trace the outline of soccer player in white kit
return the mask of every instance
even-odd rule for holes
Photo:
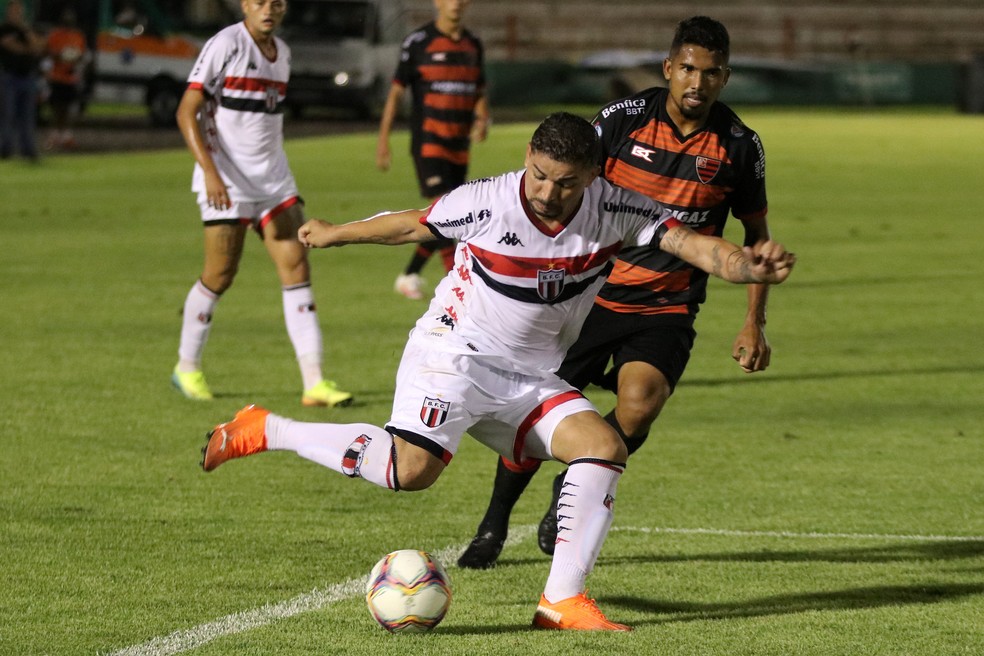
[[[274,33],[286,14],[286,0],[241,0],[244,20],[220,31],[206,43],[195,64],[177,112],[178,126],[196,162],[191,189],[197,193],[205,235],[205,260],[202,274],[188,293],[184,307],[178,362],[172,373],[172,384],[187,397],[204,401],[213,397],[202,372],[201,361],[216,304],[233,282],[241,257],[246,233],[251,226],[259,233],[280,277],[286,327],[300,367],[303,385],[302,404],[310,406],[348,405],[353,395],[339,390],[334,382],[325,380],[322,373],[323,343],[315,306],[306,251],[297,238],[297,229],[304,223],[303,205],[283,147],[283,108],[290,71],[290,49]]]
[[[622,247],[647,245],[664,250],[731,282],[783,282],[796,260],[776,242],[766,241],[744,249],[720,238],[697,234],[665,213],[654,200],[599,179],[599,140],[590,123],[565,112],[549,115],[535,132],[526,152],[525,170],[471,182],[448,193],[429,208],[385,214],[338,226],[314,219],[300,229],[301,242],[315,248],[356,243],[402,244],[449,236],[457,240],[456,265],[436,289],[433,301],[412,332],[399,367],[392,417],[386,427],[297,422],[251,405],[210,433],[202,464],[208,472],[230,459],[270,450],[289,450],[332,469],[395,490],[420,490],[432,484],[452,459],[465,432],[514,461],[555,459],[569,464],[558,537],[549,577],[534,615],[533,626],[555,629],[627,631],[630,627],[608,620],[584,589],[611,523],[616,487],[628,454],[620,437],[580,392],[554,374]]]

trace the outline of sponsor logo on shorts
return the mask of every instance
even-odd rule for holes
[[[443,424],[447,418],[451,402],[433,398],[425,397],[421,408],[420,415],[421,421],[430,428],[435,428]]]

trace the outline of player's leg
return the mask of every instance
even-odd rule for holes
[[[640,448],[646,440],[652,427],[683,373],[688,362],[696,332],[688,325],[664,325],[662,320],[642,317],[626,317],[620,321],[629,325],[642,323],[643,329],[626,331],[623,341],[613,355],[613,375],[616,380],[617,397],[616,407],[603,418],[621,437],[630,456]],[[538,527],[538,545],[545,554],[552,555],[558,528],[556,506],[565,475],[563,470],[554,479],[552,501]]]
[[[297,232],[304,221],[302,206],[296,196],[265,213],[260,222],[265,247],[275,265],[282,287],[283,308],[286,326],[301,372],[303,388],[302,403],[309,406],[342,406],[350,404],[353,398],[351,394],[338,389],[337,385],[323,377],[323,337],[317,314],[315,301],[311,284],[310,268],[306,250],[297,239]]]
[[[189,399],[208,400],[213,397],[202,372],[202,357],[212,325],[212,318],[215,308],[224,292],[232,285],[240,262],[247,225],[236,219],[219,219],[204,223],[204,263],[202,273],[187,294],[182,311],[182,326],[179,347],[179,360],[172,373],[172,384]],[[208,208],[203,206],[203,218],[208,218]]]
[[[401,274],[399,274],[394,284],[394,291],[412,300],[423,299],[425,295],[424,280],[420,275],[424,267],[435,252],[440,252],[445,271],[450,271],[454,262],[455,241],[447,239],[442,239],[417,244],[409,261]],[[430,204],[449,191],[464,183],[468,167],[458,165],[436,158],[425,158],[414,155],[414,165],[422,197]]]
[[[430,486],[439,476],[446,466],[442,460],[420,447],[393,435],[385,429],[369,424],[340,424],[301,422],[277,415],[256,406],[248,406],[238,412],[233,420],[220,424],[210,432],[203,453],[202,468],[210,472],[229,460],[274,450],[291,451],[304,458],[352,478],[362,478],[378,486],[395,490],[420,490]]]
[[[457,562],[460,567],[475,569],[486,569],[494,566],[507,536],[509,520],[512,510],[538,470],[538,466],[528,467],[519,466],[499,457],[491,497],[485,513],[472,540]],[[590,383],[602,377],[613,350],[618,344],[618,327],[607,318],[597,314],[603,308],[595,308],[585,323],[577,341],[570,349],[558,372],[558,376],[578,389],[584,389]],[[555,478],[553,498],[544,519],[550,529],[538,537],[540,549],[552,555],[556,534],[555,502],[564,477],[562,473]]]
[[[555,458],[567,462],[568,468],[558,505],[559,531],[549,575],[534,618],[534,627],[555,629],[628,631],[630,627],[608,620],[593,601],[585,595],[586,579],[593,569],[612,522],[617,485],[625,466],[627,452],[621,439],[595,410],[587,410],[568,415],[553,429],[550,448]],[[537,432],[550,431],[549,421],[542,426]]]

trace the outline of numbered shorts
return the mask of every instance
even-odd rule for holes
[[[448,463],[456,452],[465,432],[513,462],[525,464],[535,460],[552,460],[551,443],[554,431],[563,419],[579,412],[597,410],[577,390],[553,374],[534,376],[505,370],[493,365],[487,357],[439,351],[425,340],[411,338],[405,350],[398,372],[393,411],[387,430],[424,449]]]

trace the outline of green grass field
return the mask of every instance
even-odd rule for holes
[[[495,466],[493,453],[468,439],[441,481],[425,492],[393,494],[284,453],[262,455],[206,475],[197,467],[203,434],[249,401],[304,420],[385,422],[394,376],[406,334],[424,305],[403,300],[390,289],[410,250],[367,246],[311,253],[331,377],[358,396],[354,408],[331,410],[301,408],[299,377],[283,324],[277,280],[258,241],[250,240],[239,278],[218,309],[205,363],[216,401],[191,403],[170,389],[182,302],[201,265],[201,229],[189,187],[191,159],[184,151],[48,158],[40,168],[0,162],[0,347],[0,654],[180,654],[614,654],[937,655],[984,654],[984,204],[979,189],[984,162],[984,118],[937,113],[752,110],[742,112],[768,148],[771,228],[801,259],[791,281],[771,292],[769,334],[775,352],[769,372],[746,377],[729,358],[744,310],[745,290],[719,282],[697,321],[700,335],[685,379],[620,484],[615,524],[588,587],[611,618],[636,626],[631,635],[535,633],[527,628],[549,567],[531,532],[544,510],[555,463],[546,466],[516,510],[513,535],[495,571],[450,570],[456,596],[446,621],[429,635],[391,636],[374,625],[365,608],[358,581],[382,554],[398,548],[426,548],[452,564],[483,512]],[[311,216],[348,220],[420,204],[406,156],[386,176],[373,169],[374,134],[291,141],[287,147]],[[475,147],[474,177],[519,167],[532,124],[496,125],[490,141]],[[590,395],[607,412],[614,400],[597,390]]]

